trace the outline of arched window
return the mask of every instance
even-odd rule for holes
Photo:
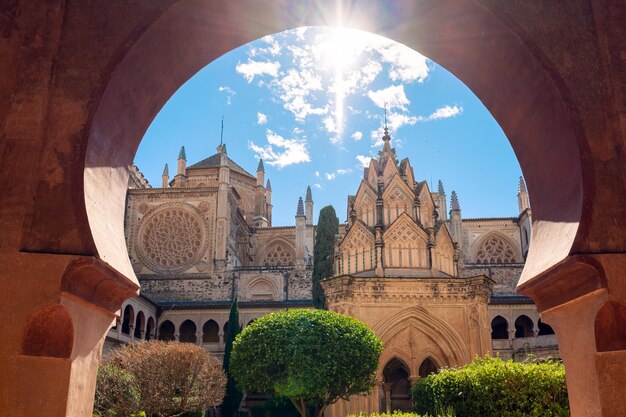
[[[150,340],[153,338],[154,326],[154,320],[151,316],[148,320],[146,325],[145,340]]]
[[[158,335],[158,340],[167,341],[171,341],[175,340],[175,327],[174,325],[171,321],[167,320],[160,324]]]
[[[189,343],[196,343],[197,339],[196,334],[197,328],[194,322],[190,320],[186,320],[180,325],[179,332],[179,341]]]
[[[137,317],[135,322],[134,333],[134,337],[140,339],[142,336],[142,332],[145,328],[145,318],[144,313],[140,311],[137,315]]]
[[[419,368],[419,376],[423,378],[433,373],[434,373],[438,372],[439,368],[437,364],[432,358],[428,357],[422,363]]]
[[[409,373],[408,368],[403,362],[395,358],[388,362],[383,371],[383,376],[385,384],[385,398],[384,396],[385,406],[383,409],[407,411],[411,411],[410,388]]]
[[[525,315],[521,315],[516,319],[515,324],[515,337],[520,338],[533,337],[533,323],[531,319]]]
[[[515,263],[516,261],[515,251],[511,245],[511,244],[501,237],[496,235],[491,235],[483,242],[476,255],[476,263],[488,264],[509,263]]]
[[[499,340],[508,339],[508,321],[501,316],[496,316],[491,323],[492,335],[492,339]]]
[[[134,321],[134,310],[132,306],[131,305],[127,305],[124,310],[124,312],[122,324],[122,333],[129,335],[130,333],[130,327],[133,325]]]
[[[219,343],[219,325],[213,320],[208,320],[203,326],[203,334],[202,339],[203,343]]]
[[[542,323],[541,319],[539,319],[538,324],[538,330],[539,330],[538,334],[539,336],[546,335],[550,335],[555,334],[554,331],[550,325]]]

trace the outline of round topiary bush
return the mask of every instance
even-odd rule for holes
[[[309,409],[314,417],[320,415],[326,406],[342,398],[346,399],[352,395],[369,392],[375,382],[375,374],[382,349],[382,342],[366,325],[351,317],[323,310],[305,310],[301,309],[269,314],[258,319],[244,329],[236,338],[231,357],[230,370],[237,385],[244,390],[254,392],[267,392],[291,400],[302,416],[306,416]]]
[[[453,410],[457,417],[563,417],[570,416],[564,368],[562,364],[554,361],[540,362],[539,363],[504,361],[499,358],[486,357],[474,359],[471,364],[458,369],[446,369],[417,381],[411,390],[414,408],[418,413],[436,415],[438,410]]]

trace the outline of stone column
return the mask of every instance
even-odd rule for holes
[[[573,255],[546,272],[518,286],[519,293],[533,297],[542,316],[542,322],[551,325],[555,331],[565,366],[571,412],[572,417],[620,417],[626,415],[626,397],[623,390],[626,385],[626,332],[623,328],[626,312],[626,288],[623,284],[626,261],[626,254]]]

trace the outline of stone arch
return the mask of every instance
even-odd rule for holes
[[[499,340],[505,340],[509,338],[509,323],[505,318],[500,315],[494,317],[491,323],[491,331],[492,339]]]
[[[386,410],[391,411],[399,410],[404,411],[411,411],[410,386],[410,367],[406,362],[394,356],[385,365],[382,370],[384,398]]]
[[[122,327],[121,331],[125,334],[130,335],[132,329],[134,325],[135,315],[133,307],[129,304],[124,308],[122,322]]]
[[[189,343],[197,343],[197,337],[196,333],[197,331],[197,327],[194,321],[187,319],[182,322],[179,327],[179,341]]]
[[[145,340],[151,340],[154,338],[155,328],[155,322],[153,317],[149,317],[146,324]]]
[[[40,309],[31,315],[22,340],[21,347],[21,354],[31,356],[42,356],[60,358],[70,358],[72,352],[74,337],[74,330],[73,321],[69,313],[65,307],[60,305],[55,305]]]
[[[145,316],[142,310],[137,313],[137,316],[135,321],[133,337],[141,339],[144,331],[145,331]]]
[[[613,301],[608,301],[602,305],[595,318],[595,334],[596,350],[599,352],[626,351],[626,305]]]
[[[471,258],[473,262],[481,264],[500,263],[520,263],[524,261],[520,258],[520,250],[517,244],[508,237],[496,231],[492,231],[481,238],[477,243],[473,245],[473,253]]]
[[[158,340],[165,341],[172,341],[176,339],[176,328],[173,322],[168,319],[160,324],[158,334]]]
[[[534,326],[533,321],[526,315],[521,315],[516,318],[515,323],[515,338],[522,338],[531,337],[535,334],[533,332]]]
[[[428,335],[441,351],[443,356],[442,358],[444,366],[455,366],[470,362],[472,358],[468,348],[459,336],[449,324],[437,317],[430,314],[427,310],[422,307],[410,307],[395,313],[392,313],[377,322],[373,327],[374,332],[382,339],[384,344],[401,331],[407,328],[412,327]]]
[[[545,323],[544,324],[540,318],[538,321],[538,335],[540,336],[547,335],[551,335],[555,334],[553,328],[549,325]]]
[[[257,301],[280,300],[280,289],[275,281],[264,276],[258,276],[249,281],[243,290],[242,299],[245,301]]]
[[[277,237],[267,242],[265,250],[260,258],[261,260],[260,264],[266,266],[289,266],[295,264],[295,250],[292,243],[281,237]]]
[[[203,326],[202,333],[202,343],[219,343],[219,326],[216,321],[211,319],[205,322]]]
[[[427,376],[433,373],[437,373],[440,368],[436,360],[431,357],[433,356],[427,356],[420,364],[418,370],[418,375],[422,378]]]

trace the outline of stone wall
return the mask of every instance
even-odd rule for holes
[[[232,300],[232,291],[233,273],[228,273],[212,276],[200,275],[194,276],[190,274],[179,276],[158,276],[152,275],[139,277],[141,283],[142,293],[155,302],[174,301],[195,301],[218,300]]]
[[[513,264],[501,265],[493,264],[489,265],[475,264],[467,264],[459,271],[461,277],[468,277],[480,275],[486,275],[495,281],[492,295],[497,296],[504,296],[517,295],[516,289],[524,264]]]

